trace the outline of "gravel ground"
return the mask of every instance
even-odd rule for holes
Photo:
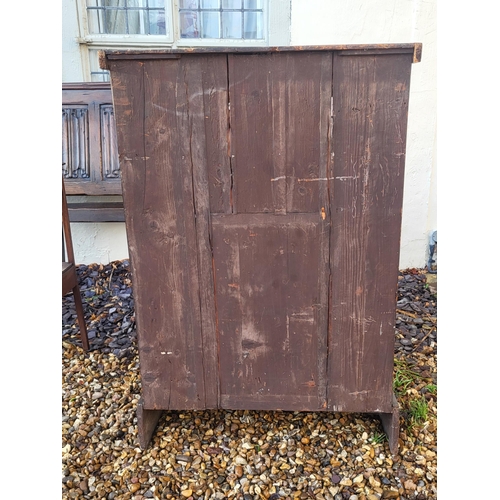
[[[400,452],[396,458],[391,455],[379,418],[365,414],[244,411],[189,411],[164,413],[148,449],[143,452],[137,444],[136,410],[141,388],[134,316],[132,281],[128,261],[117,261],[107,265],[78,266],[92,351],[86,354],[80,347],[72,294],[63,297],[62,320],[62,499],[231,499],[273,499],[375,500],[380,499],[420,500],[437,498],[437,414],[436,355],[437,347],[436,290],[427,284],[422,270],[411,269],[400,273],[397,309],[394,386],[401,409]]]

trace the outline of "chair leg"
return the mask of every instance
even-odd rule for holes
[[[81,296],[78,286],[76,286],[73,290],[75,306],[77,314],[78,323],[80,328],[80,335],[82,343],[83,349],[88,352],[89,348],[89,344],[83,308]]]

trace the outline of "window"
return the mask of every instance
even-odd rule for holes
[[[166,35],[165,10],[164,0],[87,0],[87,10],[88,28],[90,34],[112,34],[141,35]]]
[[[180,0],[179,8],[180,26],[180,37],[185,38],[239,39],[263,39],[263,19],[264,13],[263,0]]]
[[[265,6],[266,0],[86,0],[88,42],[98,41],[100,35],[107,36],[103,40],[112,40],[112,35],[120,37],[127,36],[130,43],[130,36],[148,36],[150,42],[172,43],[176,40],[185,39],[214,39],[264,40]],[[145,41],[138,37],[135,41]],[[176,36],[172,35],[176,30]]]
[[[109,79],[107,73],[99,69],[97,54],[98,49],[117,48],[121,49],[146,48],[180,48],[188,46],[249,46],[288,45],[290,32],[290,0],[74,0],[81,3],[81,25],[85,32],[80,40],[84,47],[92,81],[105,81]]]

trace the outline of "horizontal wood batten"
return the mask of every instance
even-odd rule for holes
[[[62,91],[69,90],[83,90],[81,91],[90,90],[106,90],[111,91],[111,84],[108,82],[67,82],[62,84]]]
[[[92,202],[87,203],[68,203],[70,222],[125,222],[123,203],[117,202],[104,202],[100,203]]]

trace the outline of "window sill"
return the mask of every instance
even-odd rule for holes
[[[220,47],[247,47],[266,46],[268,45],[267,40],[263,39],[228,39],[230,38],[222,39],[198,38],[182,38],[174,44],[175,48],[196,47],[204,47],[209,46]]]
[[[79,44],[91,46],[96,48],[125,47],[171,47],[174,41],[164,36],[140,35],[123,35],[119,36],[113,35],[97,35],[95,36],[89,36],[77,39]]]
[[[183,38],[174,42],[164,37],[137,35],[109,36],[104,35],[102,36],[91,36],[77,39],[79,44],[90,46],[96,49],[117,48],[170,48],[203,47],[263,47],[268,46],[267,40],[263,39],[258,40],[254,39],[224,39],[192,38],[194,39]]]

